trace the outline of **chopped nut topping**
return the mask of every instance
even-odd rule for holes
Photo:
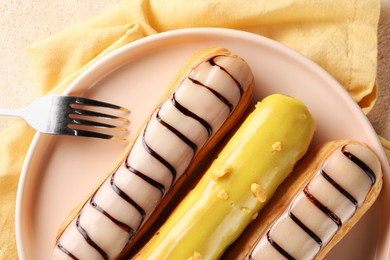
[[[258,213],[257,211],[254,215],[253,213],[252,220],[254,220],[258,217]]]
[[[218,197],[224,200],[227,200],[229,197],[227,192],[223,189],[220,191],[219,190]]]
[[[281,151],[282,150],[282,146],[280,141],[276,142],[272,145],[272,150],[275,151]]]
[[[226,175],[230,173],[231,171],[231,167],[228,165],[222,165],[218,167],[211,173],[213,179],[216,181]]]
[[[249,212],[249,208],[245,207],[242,207],[241,210],[243,213],[248,213]]]
[[[261,202],[265,202],[266,200],[266,195],[265,191],[262,186],[256,183],[252,183],[251,186],[251,191],[256,198]]]
[[[198,252],[194,252],[193,256],[189,257],[188,260],[202,260],[203,259],[202,255]]]
[[[260,104],[261,102],[259,100],[257,103],[256,101],[255,108],[257,108]]]

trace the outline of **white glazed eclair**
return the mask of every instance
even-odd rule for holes
[[[275,199],[264,213],[243,236],[231,251],[227,255],[228,259],[277,259],[322,259],[330,250],[337,243],[341,240],[371,206],[379,195],[382,185],[382,173],[379,159],[369,147],[363,143],[350,140],[341,140],[328,143],[318,151],[314,157],[308,157],[310,163],[306,170],[300,173],[293,173],[298,175],[296,180],[290,180],[283,189],[283,194]]]
[[[254,82],[250,68],[243,59],[222,48],[209,48],[194,55],[175,78],[153,113],[140,130],[136,138],[129,145],[123,157],[107,177],[78,208],[73,211],[61,228],[53,252],[53,259],[112,259],[120,257],[131,249],[133,241],[144,232],[158,216],[157,212],[172,198],[177,190],[176,186],[182,184],[220,139],[234,126],[245,111],[253,96]]]

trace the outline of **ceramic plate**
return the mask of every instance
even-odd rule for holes
[[[66,90],[66,94],[73,94],[115,103],[130,109],[130,136],[134,134],[155,106],[165,89],[178,71],[195,52],[210,46],[219,46],[227,48],[245,59],[249,64],[255,76],[256,87],[254,100],[259,100],[272,93],[283,93],[304,101],[318,121],[318,130],[315,135],[314,144],[335,139],[356,139],[368,143],[380,157],[385,173],[384,186],[379,199],[359,223],[328,255],[328,259],[389,259],[390,231],[389,227],[390,179],[386,178],[390,173],[383,150],[371,125],[359,108],[346,92],[333,78],[317,65],[305,57],[274,41],[249,33],[226,29],[203,28],[178,30],[147,37],[127,45],[108,55],[87,70]],[[50,259],[57,231],[70,211],[107,175],[126,147],[127,142],[101,140],[64,136],[49,136],[38,133],[33,140],[26,159],[20,180],[16,208],[16,229],[18,252],[21,259]]]

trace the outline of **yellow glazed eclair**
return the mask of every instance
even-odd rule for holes
[[[382,173],[379,159],[369,147],[363,143],[351,140],[339,140],[323,144],[312,156],[307,156],[298,167],[291,180],[285,182],[263,213],[239,239],[232,249],[226,253],[226,259],[322,259],[336,243],[340,241],[371,206],[379,195],[382,185]]]
[[[238,121],[247,108],[253,96],[254,80],[249,66],[243,59],[223,48],[209,48],[194,55],[178,74],[169,87],[167,91],[136,137],[129,145],[123,157],[109,174],[84,202],[71,213],[59,231],[53,253],[53,259],[115,259],[131,250],[135,240],[153,224],[154,220],[158,218],[158,212],[173,198],[178,186],[182,184],[215,145]]]
[[[309,146],[316,128],[315,120],[302,102],[294,98],[278,94],[273,94],[260,101],[251,113],[222,150],[202,177],[199,182],[180,203],[156,234],[136,256],[136,259],[218,259],[229,245],[235,241],[271,198],[277,188],[291,172],[295,164],[306,152]]]

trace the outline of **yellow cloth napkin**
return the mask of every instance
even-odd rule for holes
[[[49,92],[60,93],[83,71],[101,57],[126,44],[152,34],[175,29],[193,27],[220,27],[237,29],[255,33],[274,39],[302,53],[316,62],[336,78],[347,90],[365,112],[369,111],[375,103],[377,93],[375,84],[377,61],[377,29],[380,7],[380,0],[363,1],[357,0],[346,1],[330,0],[282,0],[278,1],[270,0],[189,0],[185,1],[177,0],[164,1],[148,0],[128,0],[121,2],[109,10],[97,17],[58,33],[42,41],[29,46],[28,52],[35,75],[36,85],[42,95]],[[17,183],[25,155],[34,134],[34,130],[21,121],[0,133],[0,258],[5,259],[17,259],[14,229],[14,212]]]

